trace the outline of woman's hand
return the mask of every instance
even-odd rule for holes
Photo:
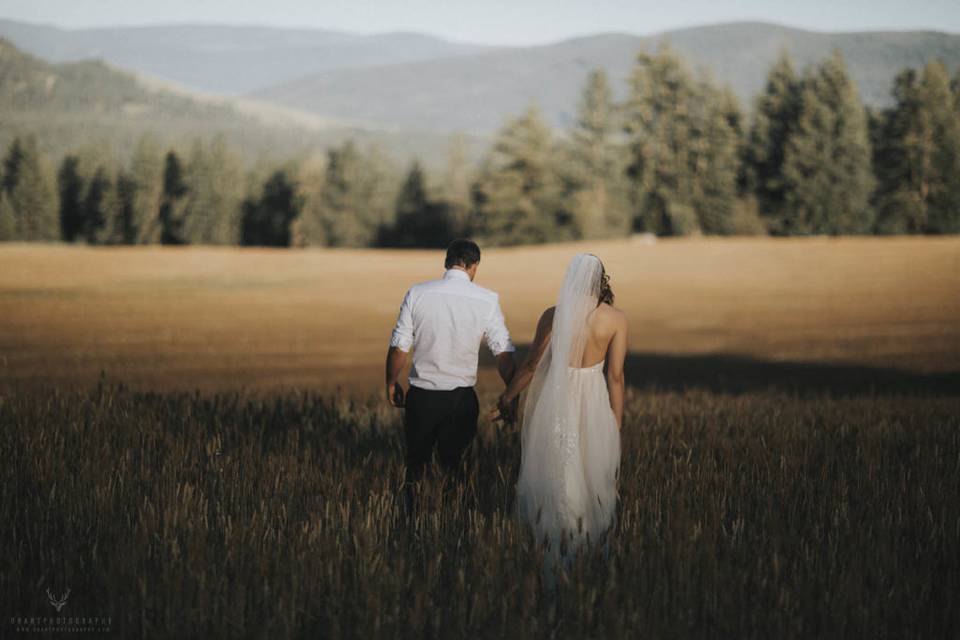
[[[494,422],[501,421],[505,424],[512,424],[516,421],[516,417],[518,405],[518,396],[510,400],[505,391],[498,399],[497,406],[488,415]]]

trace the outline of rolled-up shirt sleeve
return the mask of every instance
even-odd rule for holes
[[[494,302],[494,307],[487,321],[485,332],[485,338],[489,349],[494,356],[504,352],[514,352],[515,348],[512,342],[508,331],[505,325],[505,320],[499,302],[499,297]]]
[[[413,325],[411,309],[411,295],[409,289],[403,299],[396,324],[391,336],[390,343],[390,347],[396,347],[402,351],[409,352],[413,343]]]

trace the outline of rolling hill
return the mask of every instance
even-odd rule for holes
[[[636,54],[667,42],[697,69],[732,87],[747,108],[763,86],[768,69],[782,50],[789,50],[799,68],[817,62],[837,47],[843,54],[867,105],[887,105],[892,78],[901,70],[939,56],[953,69],[960,65],[960,35],[928,32],[820,33],[761,23],[740,23],[690,28],[649,36],[601,34],[535,47],[498,48],[452,43],[421,34],[399,33],[365,36],[333,31],[198,25],[67,30],[0,19],[0,36],[6,34],[14,46],[53,61],[30,60],[37,70],[27,92],[12,96],[8,80],[0,89],[8,123],[17,128],[41,131],[49,146],[64,149],[95,136],[127,140],[145,130],[158,131],[163,138],[177,141],[224,130],[244,151],[281,155],[309,151],[349,137],[374,141],[403,159],[420,155],[428,164],[441,161],[451,131],[468,132],[471,157],[477,157],[490,134],[532,102],[538,103],[551,123],[562,128],[572,124],[587,73],[596,67],[608,70],[618,96],[622,96]],[[247,91],[242,97],[209,94],[213,91]],[[98,61],[57,62],[85,56],[99,56]],[[25,108],[18,103],[30,94],[35,101]],[[8,127],[0,131],[0,144],[10,135]],[[50,74],[59,78],[46,94]],[[9,43],[0,55],[11,56]]]
[[[360,35],[328,30],[193,24],[134,27],[95,28],[71,30],[0,19],[0,36],[8,39],[22,50],[53,62],[71,62],[98,57],[115,65],[164,78],[206,92],[233,95],[293,79],[318,71],[408,62],[482,52],[490,48],[477,45],[456,43],[418,33],[398,32],[373,35]]]
[[[196,137],[208,138],[221,133],[250,163],[259,158],[283,159],[292,155],[322,152],[330,145],[352,138],[362,144],[377,144],[402,162],[415,156],[442,163],[449,138],[443,134],[369,129],[350,122],[327,119],[245,99],[210,96],[150,78],[140,77],[99,60],[52,64],[21,51],[11,43],[0,38],[0,150],[16,135],[34,133],[42,149],[56,160],[65,153],[91,143],[105,143],[121,156],[132,149],[140,135],[150,133],[163,145],[186,149]],[[467,139],[467,153],[478,154],[483,142]]]
[[[746,105],[763,86],[767,71],[783,48],[790,52],[799,68],[821,60],[837,47],[843,54],[867,104],[878,106],[888,103],[892,78],[904,67],[921,65],[934,56],[942,58],[952,69],[960,65],[960,35],[931,32],[821,33],[759,23],[739,23],[678,30],[646,37],[623,34],[603,34],[537,47],[502,49],[457,57],[355,69],[343,69],[322,72],[250,93],[257,98],[331,117],[349,117],[398,127],[466,131],[487,133],[499,127],[507,116],[521,112],[531,101],[539,104],[552,124],[566,126],[572,122],[585,78],[591,69],[606,68],[621,96],[637,52],[655,49],[666,41],[697,69],[709,71],[716,80],[730,85]]]

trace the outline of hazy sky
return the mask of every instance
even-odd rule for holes
[[[960,0],[715,0],[269,0],[4,0],[0,0],[0,17],[71,27],[196,22],[312,27],[367,33],[399,30],[425,32],[457,40],[494,44],[537,44],[600,31],[617,31],[646,34],[678,27],[744,20],[760,20],[825,31],[924,29],[960,32]]]

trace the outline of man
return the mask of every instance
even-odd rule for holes
[[[498,294],[473,283],[480,261],[480,249],[474,242],[459,238],[448,245],[443,278],[416,284],[408,290],[402,302],[397,322],[392,334],[386,360],[386,394],[391,405],[405,408],[404,423],[406,450],[405,485],[408,511],[411,506],[412,486],[422,475],[436,448],[440,464],[446,472],[460,477],[462,456],[476,434],[479,406],[474,387],[476,383],[479,345],[483,339],[496,359],[500,376],[507,385],[515,372],[514,348],[505,325]],[[413,348],[412,365],[408,379],[409,389],[405,398],[397,381]]]

